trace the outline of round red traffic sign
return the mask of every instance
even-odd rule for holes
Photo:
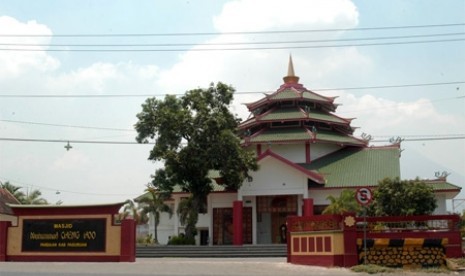
[[[369,205],[373,198],[373,196],[371,189],[367,188],[367,187],[357,188],[355,196],[358,203],[362,205]]]

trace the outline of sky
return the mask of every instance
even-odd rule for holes
[[[351,125],[357,127],[355,135],[370,134],[374,140],[373,145],[384,145],[390,137],[402,137],[401,175],[403,179],[435,179],[435,172],[448,172],[448,182],[465,187],[465,2],[461,0],[430,1],[312,0],[163,1],[149,0],[91,0],[67,1],[45,0],[36,1],[6,0],[0,2],[0,181],[22,187],[24,193],[37,188],[50,203],[61,201],[65,204],[86,204],[118,202],[141,195],[159,164],[147,160],[152,145],[135,144],[136,115],[147,97],[163,98],[165,94],[178,94],[219,81],[232,85],[237,91],[231,111],[244,119],[249,115],[243,103],[252,102],[279,88],[286,73],[289,55],[293,58],[295,71],[306,88],[326,96],[337,96],[337,116],[354,119]],[[66,151],[67,140],[73,148]],[[465,198],[465,190],[457,198]]]

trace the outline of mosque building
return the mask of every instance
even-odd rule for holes
[[[292,58],[289,58],[288,74],[283,79],[283,84],[275,91],[254,102],[246,104],[250,114],[249,118],[240,124],[238,131],[243,147],[256,152],[259,170],[251,173],[238,191],[226,191],[222,185],[220,176],[212,174],[213,192],[209,194],[206,213],[199,214],[197,244],[203,245],[248,244],[271,244],[284,242],[283,227],[288,216],[303,216],[320,214],[329,203],[327,197],[331,195],[337,198],[344,189],[356,189],[360,187],[376,187],[379,181],[385,178],[400,178],[400,141],[384,146],[375,146],[369,145],[370,136],[355,137],[351,119],[336,115],[338,105],[335,101],[336,97],[325,97],[306,88],[295,74]],[[459,192],[461,188],[447,182],[445,177],[425,182],[434,188],[438,206],[435,213],[446,214],[446,200],[454,198]],[[184,232],[175,211],[171,218],[165,213],[161,214],[158,228],[158,239],[161,244],[166,244],[169,238]],[[168,203],[174,211],[180,200],[189,196],[186,192],[175,191]],[[153,233],[153,220],[152,218],[149,233]]]

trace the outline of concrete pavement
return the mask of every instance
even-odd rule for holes
[[[321,275],[361,275],[342,268],[327,268],[306,266],[287,264],[285,258],[227,258],[229,259],[217,258],[210,259],[202,258],[140,258],[134,263],[62,263],[58,262],[48,263],[37,262],[29,263],[12,262],[0,263],[0,276],[17,276],[22,275],[47,276],[75,275],[73,276],[88,275],[135,275],[139,276],[146,275],[180,276],[185,275],[201,275],[205,276],[212,275],[230,275],[241,276],[280,275],[284,276]]]
[[[86,276],[90,275],[107,276],[113,275],[120,276],[126,275],[135,276],[153,275],[168,276],[211,276],[215,275],[228,276],[268,276],[272,275],[281,276],[300,276],[304,275],[323,276],[355,275],[362,276],[369,275],[364,273],[356,273],[344,268],[328,268],[288,264],[285,258],[140,258],[134,263],[80,263],[58,262],[47,263],[41,262],[8,262],[0,263],[0,276]],[[414,276],[430,276],[434,274],[430,273],[418,273],[406,272],[405,275]],[[387,273],[388,276],[398,275],[398,273]],[[452,273],[443,275],[454,275],[459,273]]]

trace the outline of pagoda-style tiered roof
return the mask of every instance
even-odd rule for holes
[[[240,124],[239,129],[239,133],[244,144],[259,143],[300,143],[308,141],[338,144],[342,146],[350,145],[355,146],[367,146],[367,141],[353,137],[352,135],[355,129],[351,125],[352,118],[343,118],[334,114],[338,105],[334,103],[335,97],[326,97],[309,90],[299,83],[299,77],[295,76],[292,58],[290,56],[288,68],[288,74],[283,78],[284,82],[279,89],[257,101],[245,104],[251,113],[248,119]]]

